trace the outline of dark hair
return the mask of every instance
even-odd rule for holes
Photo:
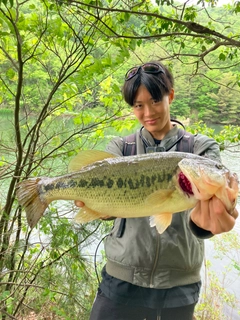
[[[165,72],[165,74],[161,72],[159,73],[149,73],[141,72],[141,68],[135,76],[125,82],[123,88],[123,96],[125,100],[129,105],[133,106],[135,97],[138,89],[141,85],[145,86],[151,95],[153,99],[157,101],[161,101],[164,95],[168,95],[173,87],[174,85],[174,80],[172,75],[168,69],[161,63],[157,61],[150,61],[149,63],[153,63],[157,64],[161,66]]]

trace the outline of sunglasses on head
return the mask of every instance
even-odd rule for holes
[[[128,70],[125,76],[125,81],[127,81],[134,77],[135,75],[139,73],[140,70],[145,73],[154,74],[161,73],[165,74],[165,72],[161,66],[155,63],[147,63],[137,67],[134,67]]]

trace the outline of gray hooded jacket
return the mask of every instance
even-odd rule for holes
[[[123,235],[120,237],[116,236],[122,219],[116,219],[113,228],[111,232],[105,241],[105,250],[107,258],[106,270],[109,275],[124,281],[143,287],[163,289],[178,286],[190,284],[200,281],[200,271],[203,260],[204,250],[204,245],[203,240],[198,237],[205,238],[209,237],[209,233],[195,226],[189,219],[189,211],[177,213],[173,215],[173,219],[171,224],[164,233],[160,235],[155,228],[150,227],[148,217],[140,218],[127,218]],[[206,156],[216,161],[220,161],[220,153],[218,145],[215,140],[211,139],[206,136],[198,134],[194,138],[193,154]],[[124,143],[122,138],[116,138],[110,142],[106,148],[108,152],[121,156],[123,155],[123,145]],[[175,125],[168,133],[161,142],[159,146],[167,149],[176,141],[178,129]],[[145,153],[144,145],[137,131],[136,146],[137,154],[141,154]],[[143,132],[144,137],[151,146],[155,146],[154,140],[148,131],[144,129]],[[169,151],[175,151],[177,146],[175,146]]]

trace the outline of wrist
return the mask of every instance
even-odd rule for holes
[[[213,235],[210,231],[203,229],[194,223],[190,217],[189,224],[189,226],[192,232],[197,238],[202,239],[208,239],[212,237],[213,237]]]

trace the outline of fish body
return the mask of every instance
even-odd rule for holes
[[[173,213],[180,212],[194,207],[198,200],[207,200],[217,193],[228,207],[233,206],[227,191],[228,180],[231,174],[227,168],[220,164],[206,158],[192,154],[177,152],[166,152],[123,157],[116,157],[105,152],[91,150],[93,151],[82,151],[70,164],[70,168],[73,172],[55,178],[42,177],[24,180],[17,187],[17,197],[20,204],[25,208],[28,222],[30,227],[34,227],[50,203],[55,200],[81,200],[85,205],[80,211],[75,218],[78,223],[85,223],[106,216],[129,218],[151,216],[151,226],[156,226],[160,234],[170,225]],[[232,191],[237,194],[238,190]]]

